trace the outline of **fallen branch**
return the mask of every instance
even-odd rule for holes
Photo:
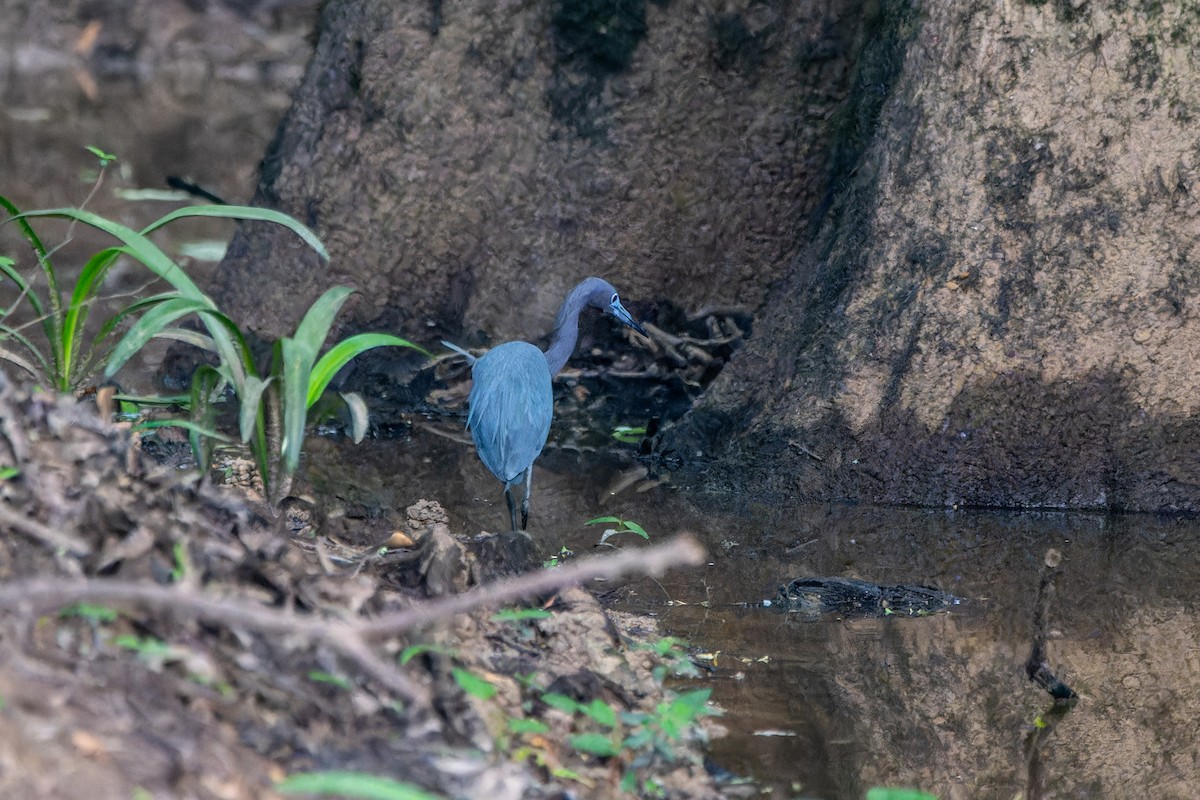
[[[665,544],[623,552],[615,556],[594,556],[564,567],[515,576],[459,594],[420,603],[408,609],[384,615],[376,619],[332,619],[301,615],[235,599],[216,597],[198,591],[147,583],[127,583],[102,579],[74,580],[38,579],[5,583],[0,589],[0,608],[29,617],[77,603],[146,607],[203,619],[227,627],[249,630],[260,634],[297,637],[330,647],[408,702],[428,705],[429,695],[368,646],[368,639],[397,634],[480,608],[507,603],[551,592],[597,578],[610,579],[633,573],[659,575],[672,566],[701,564],[705,552],[693,538],[685,535]]]
[[[703,562],[705,551],[693,537],[685,534],[667,543],[646,548],[628,549],[616,555],[593,556],[553,569],[518,575],[492,582],[460,594],[447,596],[359,623],[358,630],[365,637],[375,637],[393,634],[439,621],[478,608],[500,605],[556,591],[594,579],[610,580],[629,574],[658,576],[671,567],[697,565]]]

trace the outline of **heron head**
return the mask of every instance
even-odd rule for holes
[[[595,277],[590,277],[580,284],[579,288],[586,292],[587,304],[600,310],[642,334],[647,335],[645,329],[639,324],[622,304],[619,295],[613,286],[605,280]]]
[[[604,308],[605,313],[610,314],[619,321],[635,330],[643,335],[648,335],[645,330],[632,316],[624,307],[621,302],[617,291],[612,291],[608,304]]]

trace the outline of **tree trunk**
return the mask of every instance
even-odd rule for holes
[[[918,12],[885,2],[882,27],[859,63],[850,114],[877,124],[859,131],[870,141],[810,246],[766,306],[755,336],[669,441],[687,455],[715,456],[710,478],[796,496],[919,504],[1162,510],[1200,509],[1200,462],[1195,451],[1200,390],[1193,370],[1200,350],[1200,281],[1197,270],[1200,87],[1195,6],[1178,3],[928,3]]]
[[[256,203],[288,211],[319,231],[333,256],[330,266],[318,264],[285,232],[254,224],[240,229],[212,289],[231,315],[272,338],[291,331],[303,307],[333,282],[362,290],[346,317],[349,327],[391,330],[429,343],[447,334],[473,344],[546,334],[564,293],[580,278],[592,273],[608,277],[641,315],[660,297],[688,310],[715,303],[754,309],[799,252],[808,214],[825,192],[827,118],[842,98],[861,14],[855,0],[651,3],[640,0],[528,0],[518,3],[399,3],[392,0],[330,0],[322,14],[314,59],[264,163]]]

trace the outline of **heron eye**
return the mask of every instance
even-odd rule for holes
[[[617,304],[621,301],[619,301],[619,297],[617,293],[612,294],[611,303],[613,304]]]

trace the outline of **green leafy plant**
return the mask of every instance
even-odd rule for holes
[[[651,777],[639,778],[638,771],[652,771],[660,765],[674,763],[680,756],[679,743],[689,737],[704,736],[699,722],[701,717],[714,713],[708,704],[712,689],[703,688],[680,693],[670,692],[668,700],[658,704],[653,711],[619,711],[598,697],[584,702],[559,693],[547,692],[539,696],[543,703],[573,717],[574,732],[569,735],[567,741],[571,748],[584,755],[600,758],[617,758],[627,767],[621,786],[628,792],[639,788],[643,793],[656,794],[656,784]],[[547,729],[544,723],[528,720],[511,720],[508,729],[515,734],[543,735]]]
[[[223,383],[232,387],[239,401],[239,431],[243,442],[248,442],[271,500],[284,496],[299,463],[308,417],[338,371],[363,352],[386,346],[410,348],[429,356],[426,350],[401,337],[382,333],[361,333],[339,341],[318,359],[335,317],[353,290],[338,286],[327,291],[311,305],[292,336],[282,337],[273,344],[270,370],[260,375],[244,335],[229,318],[195,298],[179,298],[179,302],[169,301],[146,313],[129,331],[113,353],[104,374],[111,376],[151,338],[157,336],[186,341],[218,356],[217,366],[201,366],[193,377],[192,407],[194,416],[206,414],[209,399]],[[368,420],[365,403],[354,393],[338,393],[350,413],[352,437],[357,443],[365,434]],[[207,333],[166,326],[189,314],[198,314],[207,326]],[[191,440],[198,457],[204,458],[199,435]]]
[[[615,440],[628,444],[638,444],[645,436],[648,429],[644,426],[633,426],[619,425],[614,428],[611,435]]]
[[[667,636],[648,643],[639,643],[635,649],[646,650],[655,654],[661,662],[651,670],[657,682],[662,683],[669,675],[677,677],[698,677],[700,673],[688,652],[686,643],[675,637]]]
[[[336,315],[353,290],[345,287],[331,288],[311,306],[293,335],[274,342],[269,370],[261,375],[244,334],[149,236],[155,231],[181,218],[206,217],[269,222],[287,227],[326,261],[329,254],[313,232],[293,218],[273,210],[241,206],[203,205],[175,210],[138,231],[83,209],[64,208],[21,212],[3,196],[0,202],[32,246],[47,286],[42,296],[8,258],[0,260],[0,277],[12,281],[42,327],[50,347],[45,355],[21,329],[5,322],[17,304],[0,316],[0,358],[7,359],[58,391],[74,391],[103,362],[103,378],[110,379],[154,337],[188,342],[216,355],[218,363],[200,367],[193,377],[190,407],[189,437],[200,464],[206,469],[211,452],[212,426],[211,403],[223,386],[231,386],[239,402],[239,435],[250,447],[271,500],[284,495],[298,466],[308,416],[338,371],[354,358],[376,347],[394,346],[425,350],[403,338],[381,333],[362,333],[336,343],[323,356],[319,356]],[[49,252],[29,222],[39,218],[57,218],[92,227],[112,236],[118,243],[95,254],[87,261],[69,297],[63,296]],[[88,312],[111,265],[121,256],[129,256],[171,286],[171,290],[135,301],[105,322],[86,350],[82,336]],[[366,405],[359,396],[344,392],[338,396],[350,413],[352,437],[358,442],[366,432]],[[109,348],[118,323],[136,318],[127,332]],[[200,319],[204,332],[175,325],[191,315]],[[104,163],[108,153],[94,152]]]
[[[542,565],[546,570],[557,566],[574,556],[574,552],[564,545],[560,547],[559,551],[543,561]]]
[[[614,516],[605,516],[591,519],[585,522],[584,525],[610,524],[616,527],[606,529],[597,543],[598,546],[602,545],[613,546],[608,540],[617,535],[627,533],[632,533],[646,540],[650,540],[650,534],[639,524],[633,521]]]
[[[153,232],[181,218],[200,217],[267,221],[286,226],[325,258],[329,256],[311,230],[281,212],[251,207],[214,205],[179,208],[138,231],[81,208],[59,208],[22,212],[7,198],[0,195],[0,204],[31,246],[45,284],[39,291],[38,282],[24,276],[10,257],[0,258],[0,280],[12,281],[18,291],[14,303],[0,311],[0,357],[27,371],[45,386],[64,393],[79,389],[103,362],[108,379],[165,326],[187,314],[198,313],[219,347],[223,361],[242,363],[245,344],[233,325],[172,259],[148,238]],[[29,221],[43,218],[55,218],[89,226],[112,236],[119,244],[98,251],[87,260],[69,294],[60,287],[59,274],[48,249]],[[168,283],[173,290],[136,300],[103,323],[85,348],[85,327],[110,267],[123,255],[131,258]],[[47,342],[46,353],[21,328],[8,322],[22,302],[27,303]],[[116,345],[110,344],[120,323],[134,317],[140,319]],[[105,166],[111,155],[91,148]]]

